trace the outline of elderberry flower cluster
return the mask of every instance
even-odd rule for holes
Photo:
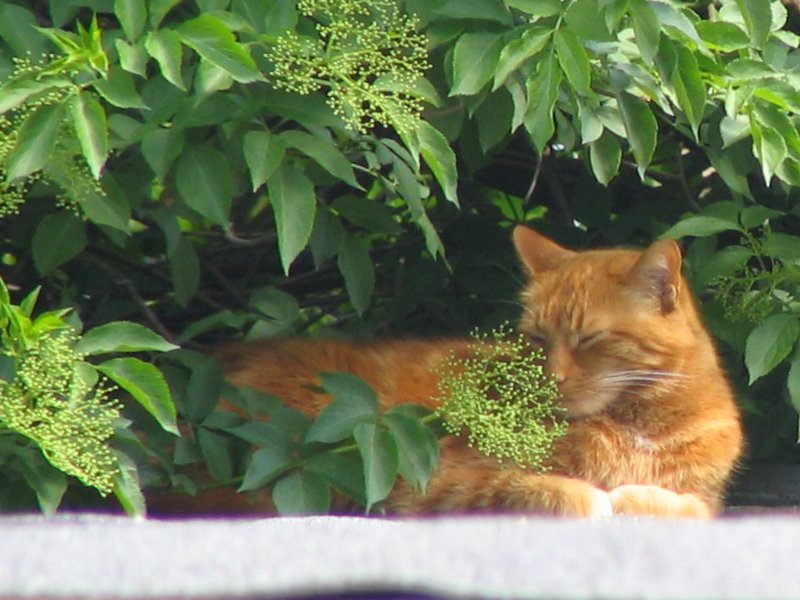
[[[795,288],[798,278],[797,270],[793,266],[774,256],[768,256],[764,250],[772,233],[768,226],[762,226],[759,231],[746,233],[740,241],[741,246],[749,251],[751,257],[732,273],[716,277],[708,284],[713,295],[722,305],[725,318],[732,322],[741,322],[760,323],[790,301],[791,297],[786,290]]]
[[[302,13],[316,20],[317,38],[302,36],[294,32],[281,36],[267,55],[274,65],[273,80],[278,88],[304,95],[326,89],[328,104],[355,131],[365,133],[378,125],[392,127],[401,132],[414,129],[424,104],[416,89],[429,65],[426,48],[427,38],[417,31],[418,20],[401,12],[395,0],[302,0],[297,6]]]
[[[103,381],[98,381],[93,369],[82,369],[82,357],[74,348],[76,337],[72,330],[61,330],[39,338],[26,350],[19,352],[7,349],[6,352],[17,364],[14,376],[10,381],[0,380],[0,428],[22,435],[35,443],[49,462],[58,469],[97,489],[102,496],[113,491],[114,478],[118,471],[118,462],[108,443],[114,432],[114,421],[120,417],[120,406],[108,397],[113,388]]]
[[[554,441],[565,434],[567,425],[563,417],[564,411],[558,404],[559,393],[556,384],[543,370],[544,356],[540,350],[531,346],[522,335],[512,335],[508,327],[501,327],[487,334],[473,334],[474,341],[467,352],[451,353],[440,368],[439,398],[441,403],[438,411],[448,432],[457,435],[466,434],[469,445],[501,462],[509,460],[524,468],[542,471],[546,469],[545,464],[551,453]]]
[[[67,102],[75,89],[61,83],[46,87],[48,81],[61,81],[62,76],[73,74],[73,67],[64,67],[63,71],[55,68],[62,60],[53,54],[38,62],[25,58],[15,58],[13,72],[0,90],[0,96],[5,85],[28,81],[42,86],[41,92],[32,94],[21,103],[4,114],[0,114],[0,218],[16,214],[24,203],[27,192],[34,183],[41,179],[53,184],[60,190],[57,201],[59,206],[81,215],[80,204],[90,193],[104,195],[101,184],[93,178],[79,147],[73,125],[69,120],[64,120],[60,127],[48,161],[43,170],[9,182],[6,171],[9,157],[16,146],[21,128],[28,118],[39,108]]]

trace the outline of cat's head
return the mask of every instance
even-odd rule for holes
[[[620,249],[571,251],[524,226],[517,226],[513,236],[515,247],[530,279],[520,298],[524,307],[519,329],[546,352],[548,369],[558,382],[564,405],[572,417],[588,416],[603,411],[621,398],[645,398],[681,384],[686,361],[691,361],[702,338],[707,340],[698,319],[694,304],[681,273],[681,252],[673,240],[659,240],[643,251]]]

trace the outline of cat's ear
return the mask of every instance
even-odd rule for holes
[[[518,224],[513,231],[513,240],[517,253],[530,275],[534,275],[538,272],[549,270],[559,263],[575,254],[574,252],[566,249],[531,229]]]
[[[680,293],[682,260],[680,248],[674,240],[664,239],[655,242],[644,251],[632,268],[628,276],[628,283],[640,294],[658,301],[662,312],[666,314],[674,310]]]

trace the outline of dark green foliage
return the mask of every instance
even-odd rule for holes
[[[566,245],[645,244],[662,235],[683,239],[687,270],[746,410],[752,455],[774,459],[796,456],[800,371],[797,290],[800,244],[795,186],[800,182],[797,16],[777,1],[698,3],[638,0],[410,0],[367,2],[359,0],[14,0],[0,4],[0,271],[15,300],[41,286],[38,304],[44,311],[71,308],[71,323],[83,322],[85,346],[113,353],[95,368],[131,396],[124,413],[139,436],[117,439],[123,505],[137,507],[137,472],[142,485],[197,491],[193,468],[205,461],[219,484],[258,488],[277,479],[276,501],[283,511],[324,508],[331,485],[366,507],[377,503],[394,473],[423,488],[436,446],[416,415],[374,415],[362,394],[336,404],[350,420],[323,427],[276,405],[270,411],[269,432],[219,412],[217,398],[225,388],[219,369],[202,352],[230,339],[335,330],[351,336],[461,334],[477,326],[487,330],[515,317],[514,297],[521,282],[508,241],[510,225],[526,221]],[[12,489],[32,487],[44,506],[55,508],[63,480],[28,448],[19,451],[17,469],[0,474]],[[133,356],[98,326],[117,321],[141,323],[183,350],[166,354],[160,345]],[[306,86],[287,67],[305,60]],[[339,442],[304,440],[307,429],[329,439],[346,434]],[[173,437],[178,422],[186,427],[186,437]],[[304,499],[302,506],[285,503],[294,494]],[[7,363],[0,366],[3,382],[11,377]],[[357,22],[363,35],[344,35]],[[362,45],[369,60],[353,61]],[[317,444],[326,451],[302,454]]]

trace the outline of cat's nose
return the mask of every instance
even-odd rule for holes
[[[569,369],[569,358],[568,353],[562,345],[556,344],[549,350],[546,365],[547,369],[555,380],[557,384],[561,384],[566,381]]]

